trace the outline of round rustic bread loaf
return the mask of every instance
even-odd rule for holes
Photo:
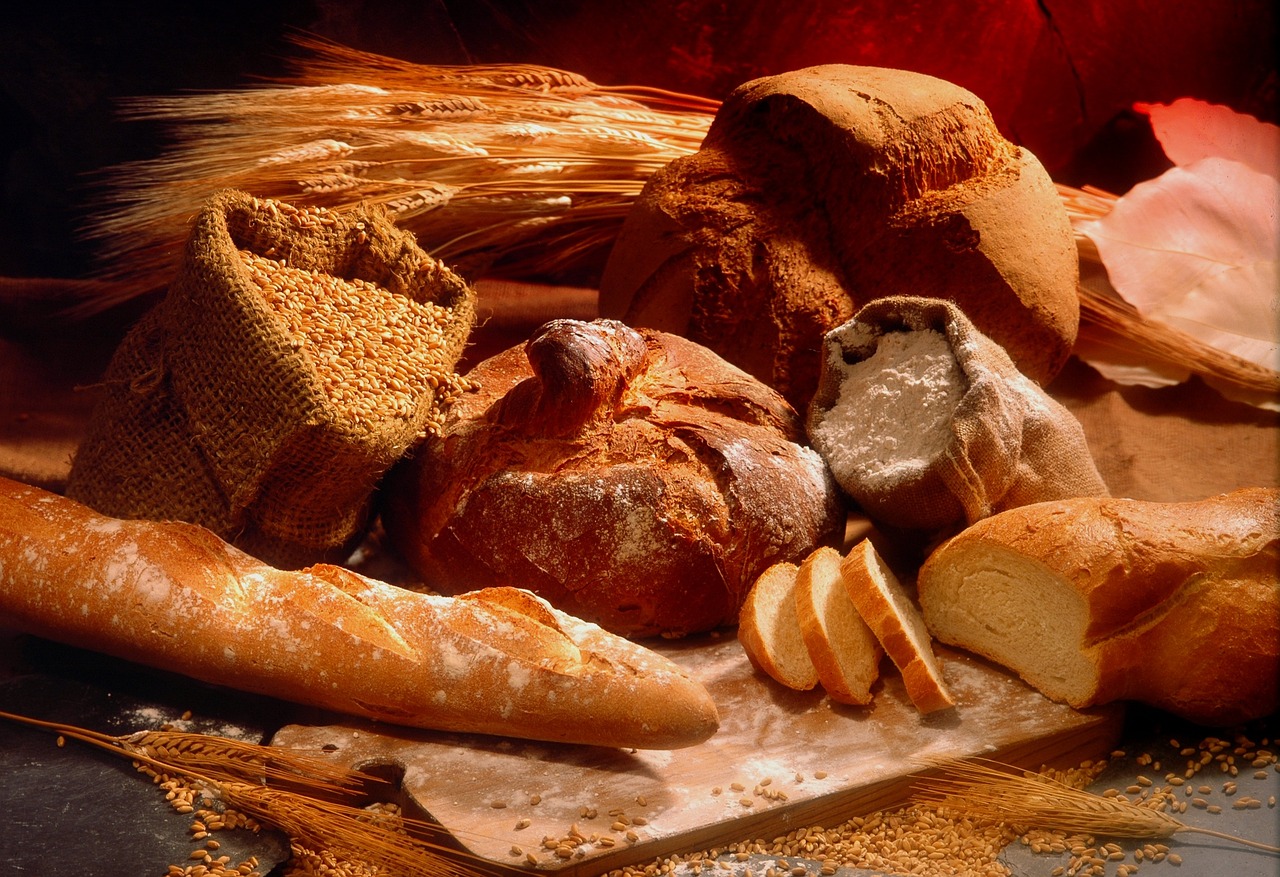
[[[1001,136],[982,100],[955,85],[919,73],[829,64],[756,80],[739,87],[722,106],[699,152],[673,162],[649,180],[624,224],[601,280],[601,316],[684,335],[707,346],[779,390],[802,411],[816,386],[821,337],[872,299],[899,294],[951,299],[987,335],[1005,347],[1021,371],[1042,384],[1056,374],[1070,354],[1078,328],[1078,258],[1065,209],[1049,176],[1034,156]]]
[[[733,624],[753,580],[773,562],[800,560],[816,547],[839,539],[846,518],[839,492],[819,455],[801,444],[800,418],[779,394],[703,347],[680,337],[610,321],[556,320],[546,324],[529,341],[479,363],[467,377],[479,387],[453,405],[441,436],[430,439],[386,478],[383,517],[389,539],[430,585],[448,594],[503,584],[531,589],[564,611],[626,636],[677,635]]]

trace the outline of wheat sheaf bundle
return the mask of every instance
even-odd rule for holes
[[[1010,766],[982,759],[936,761],[930,765],[942,772],[940,776],[918,779],[913,797],[917,802],[942,807],[971,819],[1009,824],[1019,830],[1040,829],[1107,837],[1144,838],[1167,838],[1186,833],[1205,835],[1273,853],[1280,853],[1279,847],[1184,823],[1166,812],[1123,799],[1097,795],[1042,774],[1020,771]]]
[[[387,821],[350,802],[385,783],[380,778],[334,764],[317,755],[216,736],[162,729],[114,736],[75,726],[0,711],[0,718],[58,734],[60,746],[65,739],[73,739],[128,759],[157,783],[164,781],[172,790],[174,777],[258,824],[284,832],[297,846],[362,863],[385,877],[480,877],[491,872],[480,863],[469,862],[453,848],[431,840],[445,836],[440,825],[402,817]]]
[[[83,317],[167,286],[176,268],[190,220],[213,193],[235,187],[261,198],[340,211],[365,203],[381,204],[430,253],[473,280],[482,275],[538,279],[567,273],[595,277],[645,182],[667,163],[698,150],[721,104],[715,100],[638,85],[602,86],[569,71],[534,65],[424,66],[300,35],[292,72],[252,88],[164,97],[139,97],[122,103],[122,119],[161,123],[174,137],[162,155],[103,170],[87,210],[85,233],[102,255],[98,281],[72,313]],[[1081,286],[1081,334],[1156,362],[1172,363],[1251,392],[1280,393],[1280,375],[1143,316],[1118,296]],[[1058,186],[1072,220],[1094,219],[1110,211],[1116,198],[1097,190]],[[1083,234],[1075,236],[1082,262],[1099,263],[1097,251]]]
[[[572,72],[531,65],[434,66],[415,64],[300,36],[297,41],[305,53],[287,78],[237,90],[132,99],[121,105],[122,118],[165,123],[175,140],[161,156],[106,169],[86,233],[104,252],[103,276],[114,281],[114,289],[85,307],[100,309],[168,283],[190,220],[214,191],[234,187],[264,198],[339,211],[363,202],[383,205],[399,225],[414,233],[424,249],[465,273],[538,274],[602,257],[647,178],[667,163],[700,147],[718,102],[641,86],[599,86]]]

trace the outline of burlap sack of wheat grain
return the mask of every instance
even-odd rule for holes
[[[896,528],[944,533],[957,530],[998,511],[1040,501],[1109,493],[1091,455],[1081,425],[1070,412],[1019,371],[1003,348],[978,330],[957,305],[946,300],[914,297],[889,297],[868,303],[849,321],[826,334],[818,390],[808,412],[807,424],[813,446],[827,461],[838,483],[870,517]]]
[[[212,197],[194,223],[175,280],[162,300],[127,334],[110,363],[84,440],[73,458],[67,495],[116,517],[183,520],[201,524],[264,560],[289,568],[344,557],[367,528],[373,491],[382,474],[440,417],[440,410],[462,386],[453,370],[474,324],[475,292],[455,274],[425,253],[378,208],[340,214],[257,199],[242,192],[228,190]]]

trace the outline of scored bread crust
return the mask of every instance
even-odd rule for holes
[[[621,747],[673,748],[700,743],[716,731],[719,716],[707,690],[674,663],[652,651],[557,610],[530,593],[516,588],[489,588],[452,598],[407,591],[339,567],[320,564],[301,571],[280,570],[258,561],[196,524],[113,519],[55,494],[0,477],[0,622],[19,630],[217,684],[395,724],[443,730]]]
[[[975,652],[1012,669],[1047,696],[1080,708],[1130,698],[1207,725],[1228,725],[1276,712],[1280,669],[1280,488],[1246,488],[1195,502],[1163,503],[1126,499],[1084,498],[1041,503],[1006,511],[973,525],[935,550],[919,571],[918,590],[926,621],[937,639]]]
[[[748,593],[740,612],[738,638],[748,658],[754,667],[787,687],[797,690],[810,690],[818,684],[819,676],[802,637],[796,611],[795,590],[799,568],[795,563],[779,562],[768,567],[757,579]]]
[[[954,700],[946,684],[942,668],[933,652],[929,632],[919,611],[897,578],[884,562],[869,539],[862,539],[842,561],[841,571],[845,587],[852,601],[900,672],[908,695],[918,710],[925,714],[953,707]]]
[[[844,585],[841,572],[842,555],[836,549],[824,546],[809,555],[800,565],[796,580],[795,593],[798,625],[821,684],[833,701],[865,707],[873,701],[871,689],[879,677],[879,664],[884,653],[882,647],[853,604]]]

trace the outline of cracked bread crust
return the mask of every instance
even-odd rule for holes
[[[702,346],[668,333],[632,329],[613,321],[556,320],[543,326],[529,342],[480,363],[467,377],[479,386],[453,406],[441,437],[430,439],[386,480],[384,522],[394,544],[431,586],[449,594],[483,585],[516,585],[535,591],[560,609],[627,636],[681,635],[735,624],[751,582],[771,563],[800,560],[816,547],[839,539],[846,515],[839,493],[821,457],[804,445],[801,419],[780,395]]]
[[[1034,155],[1003,138],[980,98],[951,83],[911,71],[839,64],[810,67],[744,83],[725,101],[698,152],[675,160],[651,177],[627,216],[601,280],[600,313],[629,323],[678,333],[706,345],[782,392],[800,411],[806,407],[818,382],[820,338],[874,298],[904,294],[954,300],[983,332],[1005,347],[1024,374],[1045,385],[1067,361],[1079,327],[1078,256],[1065,209],[1051,179]]]

